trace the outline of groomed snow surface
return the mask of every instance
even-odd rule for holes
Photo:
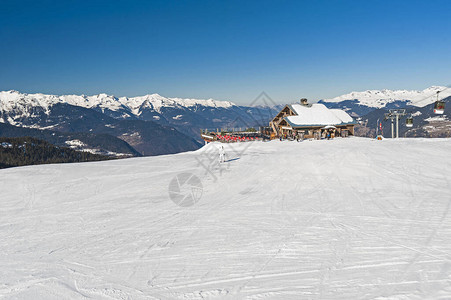
[[[376,141],[359,137],[326,141],[280,142],[254,142],[226,145],[227,162],[218,165],[218,144],[210,144],[197,151],[173,155],[88,163],[32,166],[0,170],[1,199],[0,204],[0,298],[9,299],[400,299],[451,299],[451,139],[405,139]],[[173,178],[181,178],[183,173],[195,175],[203,185],[194,190],[196,203],[189,207],[176,205],[169,196],[168,187]],[[181,194],[191,191],[182,187]]]

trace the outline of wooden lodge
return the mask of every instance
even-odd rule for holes
[[[295,139],[314,138],[318,139],[323,138],[340,136],[345,137],[350,135],[354,135],[354,127],[356,123],[352,117],[344,111],[339,109],[328,109],[325,105],[316,103],[314,104],[308,104],[306,99],[301,99],[300,104],[295,104],[287,105],[273,118],[269,124],[276,137],[281,138],[291,138]]]
[[[275,138],[296,140],[308,139],[312,138],[319,139],[323,138],[346,137],[350,135],[354,135],[354,126],[357,124],[353,118],[343,110],[337,109],[330,109],[322,104],[308,104],[306,99],[301,99],[301,103],[286,105],[269,123],[269,127],[261,127],[257,130],[253,128],[242,129],[233,128],[229,129],[217,128],[212,130],[204,129],[200,129],[200,136],[206,143],[215,141],[228,143],[275,139]]]

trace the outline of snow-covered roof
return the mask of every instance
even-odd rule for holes
[[[292,127],[313,126],[339,125],[350,124],[354,122],[353,118],[343,110],[335,109],[328,109],[325,105],[316,103],[309,106],[305,106],[300,104],[294,104],[290,105],[290,109],[298,115],[285,117],[285,119]]]
[[[339,109],[330,109],[331,112],[338,118],[343,122],[341,123],[349,123],[354,121],[354,119],[347,113],[343,110]]]

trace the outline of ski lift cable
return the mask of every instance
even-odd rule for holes
[[[436,92],[435,94],[438,95],[438,94],[451,89],[451,84],[447,85],[446,85],[444,89],[441,90]],[[420,103],[430,98],[436,96],[432,94],[432,95],[427,96],[420,100],[415,103]]]

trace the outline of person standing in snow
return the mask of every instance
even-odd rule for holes
[[[219,162],[221,163],[225,162],[225,151],[223,146],[221,145],[219,149]]]

